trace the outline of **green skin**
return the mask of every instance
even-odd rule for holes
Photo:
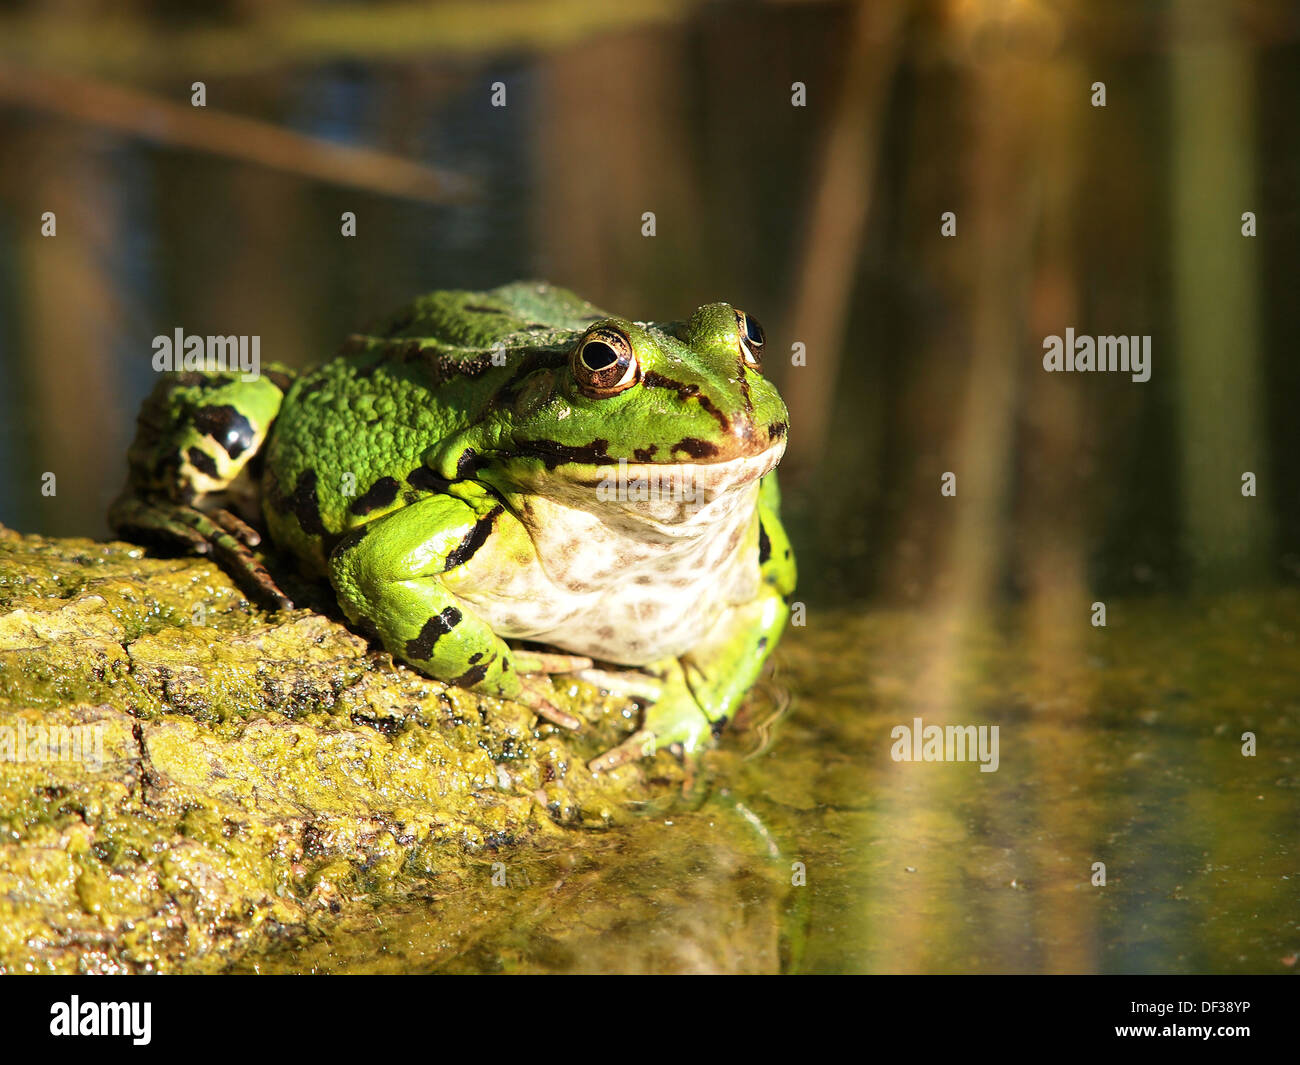
[[[276,546],[331,583],[346,617],[400,660],[439,680],[525,703],[550,720],[574,728],[578,722],[554,707],[547,673],[572,672],[650,701],[642,728],[626,743],[593,761],[593,769],[607,769],[665,746],[696,752],[733,714],[783,630],[795,581],[794,559],[780,522],[774,465],[784,446],[787,412],[778,392],[760,373],[761,328],[725,303],[704,305],[686,322],[649,324],[609,316],[564,289],[522,282],[485,292],[442,291],[422,297],[371,334],[352,336],[337,358],[297,378],[275,366],[251,382],[218,370],[170,374],[146,401],[130,453],[128,487],[109,513],[120,534],[160,538],[214,554],[263,600],[284,609],[292,606],[250,551],[260,538],[233,510],[262,517]],[[483,613],[501,615],[503,573],[516,575],[507,597],[533,614],[571,600],[551,579],[557,572],[581,591],[584,537],[601,537],[627,514],[597,501],[596,484],[609,478],[620,459],[662,477],[712,475],[733,502],[729,538],[709,560],[706,592],[725,587],[706,628],[690,646],[649,662],[631,652],[638,634],[600,628],[622,654],[600,655],[595,614],[578,609],[542,642],[577,655],[558,655],[517,645],[532,632],[496,632]],[[662,620],[648,646],[671,647],[686,630],[681,595],[701,595],[699,558],[679,562],[671,586],[652,556],[649,568],[637,571],[635,595],[658,597],[662,616],[653,603],[627,608]],[[560,550],[538,522],[567,522],[575,514],[595,522]],[[640,521],[611,550],[632,554],[665,539]],[[595,599],[618,607],[621,589],[616,577]],[[591,670],[591,659],[640,669],[618,673]],[[706,545],[714,532],[706,520],[692,531]],[[249,466],[255,455],[263,469],[259,485]]]

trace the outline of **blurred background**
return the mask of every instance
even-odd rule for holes
[[[630,318],[679,319],[700,303],[725,298],[760,318],[769,333],[768,367],[791,408],[790,448],[781,473],[803,600],[844,624],[790,636],[790,677],[816,678],[833,643],[856,673],[824,697],[825,721],[856,713],[855,735],[880,768],[879,731],[920,705],[932,719],[1046,708],[1107,750],[1112,729],[1152,712],[1189,743],[1243,711],[1281,714],[1295,740],[1295,590],[1300,577],[1298,270],[1300,243],[1300,8],[1291,0],[899,0],[895,3],[492,0],[437,2],[0,2],[0,521],[24,532],[104,537],[139,402],[152,385],[151,338],[162,333],[260,334],[262,358],[306,366],[330,355],[347,333],[427,290],[544,276]],[[1137,909],[1085,917],[1067,892],[1045,910],[1060,952],[1047,950],[1004,899],[981,910],[1004,934],[992,954],[934,953],[902,891],[872,901],[889,943],[827,932],[813,967],[972,968],[1271,966],[1291,948],[1267,939],[1242,955],[1229,928],[1215,945],[1165,956],[1162,945],[1209,919],[1187,913],[1134,953],[1107,960],[1094,930],[1148,928]],[[1074,738],[1052,731],[994,799],[963,776],[963,792],[930,794],[914,774],[888,833],[862,826],[835,836],[946,840],[907,817],[963,812],[964,834],[1031,831],[1017,817],[1048,818],[1085,860],[1106,816],[1069,798],[1081,786]],[[1150,803],[1133,848],[1198,867],[1211,842],[1161,837],[1161,811],[1190,802],[1203,819],[1236,755],[1178,786],[1092,780],[1118,817]],[[1151,335],[1152,377],[1044,373],[1042,339],[1070,327],[1080,334]],[[1128,681],[1090,643],[1089,604],[1112,597],[1151,604]],[[1294,790],[1247,837],[1274,856],[1269,881],[1296,866]],[[933,905],[952,914],[1018,876],[1010,865],[990,882],[933,884]],[[1020,634],[1004,686],[973,647],[989,629]],[[814,807],[890,783],[833,773]],[[867,601],[895,622],[918,642],[863,628]],[[821,901],[863,917],[852,877]],[[1227,633],[1270,632],[1268,648],[1225,649]],[[1161,906],[1192,872],[1149,888]],[[812,752],[832,741],[809,722],[803,734]],[[1223,622],[1213,632],[1179,628],[1209,615]],[[341,212],[356,212],[357,236],[340,236]],[[40,235],[44,211],[57,215],[57,238]],[[1298,786],[1290,757],[1271,777]],[[947,471],[957,473],[957,498],[938,491]],[[57,474],[57,496],[41,495],[44,472]],[[645,211],[656,213],[657,236],[640,234]],[[1257,496],[1242,497],[1244,472],[1256,474]],[[1225,685],[1209,706],[1197,684]],[[1005,687],[1036,676],[1021,700]],[[1165,675],[1140,672],[1164,656]],[[207,107],[190,106],[200,80]]]
[[[1088,582],[1101,593],[1175,587],[1202,580],[1295,579],[1300,569],[1300,497],[1286,476],[1300,444],[1300,368],[1284,338],[1296,333],[1297,44],[1295,4],[932,0],[891,4],[494,1],[467,3],[65,3],[0,4],[0,521],[28,532],[100,535],[150,371],[151,337],[172,332],[260,334],[263,357],[302,366],[330,355],[344,335],[425,290],[544,276],[630,317],[675,319],[705,300],[727,299],[757,315],[772,336],[770,368],[790,404],[794,429],[783,474],[809,595],[918,599],[963,579],[1021,596],[1043,581]],[[1046,375],[1040,367],[1043,336],[1076,332],[1152,336],[1153,377]],[[944,471],[957,472],[964,509],[935,490]],[[1241,472],[1257,474],[1258,498],[1240,497]],[[340,236],[341,212],[357,213],[357,237]],[[42,212],[56,212],[58,238],[41,237]],[[656,212],[658,235],[641,236],[642,212]],[[1242,237],[1242,212],[1255,213],[1258,236]],[[190,106],[194,81],[206,85],[206,108]],[[58,475],[53,499],[39,491],[46,470]],[[804,344],[806,367],[790,366],[793,344]],[[946,211],[956,214],[956,236],[939,232]],[[1093,107],[1094,82],[1105,83],[1106,107]],[[491,106],[493,84],[505,86],[506,107]]]

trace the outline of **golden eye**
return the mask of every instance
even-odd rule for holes
[[[747,365],[755,369],[760,369],[762,353],[765,343],[765,333],[758,321],[739,309],[735,313],[741,350]]]
[[[607,396],[619,393],[637,383],[640,375],[640,367],[629,338],[619,329],[606,325],[592,328],[578,341],[571,360],[573,375],[585,392],[600,396]]]

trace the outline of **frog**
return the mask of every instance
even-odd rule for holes
[[[272,362],[253,375],[215,368],[168,372],[144,401],[127,459],[127,486],[109,509],[109,525],[123,538],[160,541],[215,558],[268,610],[293,610],[294,605],[257,555],[265,537],[307,577],[327,583],[348,623],[405,665],[444,683],[523,704],[554,727],[576,729],[582,722],[557,706],[553,677],[567,674],[642,704],[642,716],[630,737],[587,763],[601,773],[666,749],[682,757],[698,755],[719,736],[759,677],[788,620],[797,573],[774,472],[787,447],[788,411],[775,385],[763,374],[764,330],[755,318],[726,302],[705,303],[684,319],[651,323],[609,314],[569,290],[535,280],[488,289],[432,291],[346,340],[334,358],[302,372]]]

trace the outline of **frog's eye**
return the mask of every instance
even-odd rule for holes
[[[765,343],[765,333],[758,321],[741,310],[735,310],[740,347],[746,364],[755,369],[760,369],[762,353]]]
[[[591,330],[579,340],[572,357],[572,372],[584,391],[601,396],[613,395],[626,389],[637,383],[640,373],[640,367],[630,340],[622,331],[610,326],[602,326]]]

